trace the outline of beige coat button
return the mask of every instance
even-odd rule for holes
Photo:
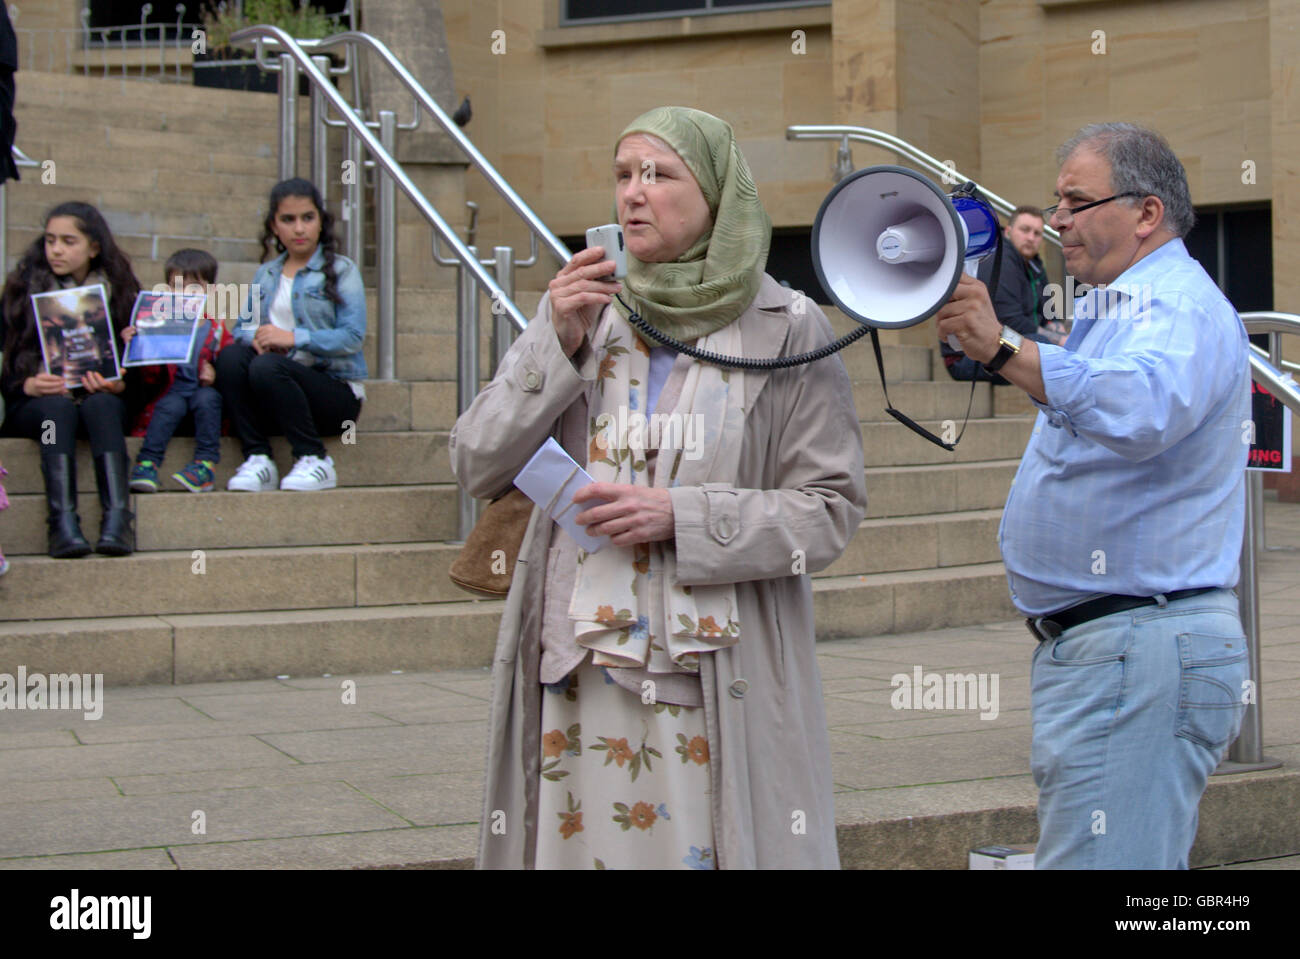
[[[532,390],[536,390],[540,387],[541,380],[540,376],[536,370],[530,370],[525,374],[524,382],[527,389]]]
[[[748,682],[743,679],[736,679],[730,684],[729,693],[733,698],[739,699],[743,699],[748,688]]]
[[[718,520],[718,534],[724,539],[730,538],[733,533],[732,523],[729,518],[724,516]]]

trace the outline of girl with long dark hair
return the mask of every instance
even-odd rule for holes
[[[7,407],[2,433],[39,441],[48,507],[48,550],[54,559],[86,556],[92,548],[81,532],[76,506],[75,439],[79,433],[89,438],[103,514],[100,538],[94,549],[107,555],[127,555],[135,549],[127,485],[127,458],[124,438],[127,380],[108,381],[97,371],[84,372],[75,388],[69,389],[63,377],[44,372],[37,316],[29,298],[35,294],[102,282],[108,296],[114,337],[129,323],[139,285],[127,256],[118,247],[100,211],[85,202],[67,202],[54,207],[46,217],[44,236],[32,242],[8,277],[3,292],[4,358],[0,371],[0,385]]]
[[[362,382],[367,374],[362,348],[366,330],[365,292],[358,267],[338,251],[332,218],[312,182],[296,177],[273,186],[262,236],[263,261],[274,252],[279,254],[258,269],[241,324],[234,331],[235,342],[223,350],[217,359],[217,386],[247,458],[227,485],[231,491],[326,490],[337,486],[336,470],[319,437],[340,434],[346,421],[356,421],[365,395]],[[288,438],[296,464],[280,482],[267,437],[279,432]]]

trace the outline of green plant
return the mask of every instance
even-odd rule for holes
[[[304,0],[244,0],[241,11],[239,4],[224,0],[215,9],[210,6],[203,17],[209,50],[221,50],[229,47],[231,34],[247,26],[263,24],[280,27],[295,39],[321,39],[341,30],[338,24],[321,10],[311,6]]]

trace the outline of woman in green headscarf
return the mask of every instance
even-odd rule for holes
[[[629,307],[672,338],[715,353],[759,358],[809,351],[834,338],[820,309],[763,273],[772,228],[729,124],[698,110],[665,106],[638,117],[618,138],[614,163],[616,210],[630,256],[625,285],[609,279],[614,265],[599,248],[579,252],[557,273],[533,321],[453,432],[450,447],[457,479],[477,496],[500,495],[547,435],[553,435],[596,480],[573,498],[576,521],[607,544],[589,553],[539,511],[533,511],[499,632],[480,863],[484,867],[833,867],[838,864],[826,726],[815,656],[809,573],[837,559],[865,513],[861,436],[846,371],[839,357],[773,374],[724,370],[641,339],[626,319]]]

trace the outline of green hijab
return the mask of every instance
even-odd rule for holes
[[[654,327],[683,342],[710,334],[730,324],[752,303],[760,287],[770,243],[771,222],[759,199],[750,171],[737,145],[731,125],[707,113],[686,107],[659,107],[639,116],[619,135],[617,143],[634,133],[651,134],[666,142],[692,172],[708,204],[714,226],[676,260],[669,263],[645,263],[628,252],[628,275],[624,283],[634,298],[633,307]],[[628,315],[620,303],[614,302],[622,315]]]

